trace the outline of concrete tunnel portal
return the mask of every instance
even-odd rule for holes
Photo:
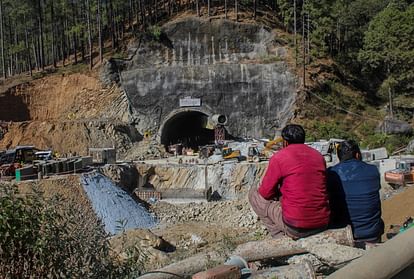
[[[197,151],[200,145],[201,146],[214,143],[214,130],[207,128],[209,117],[207,114],[200,111],[190,110],[182,111],[175,113],[165,121],[161,128],[161,135],[160,142],[165,146],[181,143],[185,147],[189,147]]]

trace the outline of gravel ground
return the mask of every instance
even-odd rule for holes
[[[151,209],[158,217],[161,223],[167,224],[184,223],[188,222],[201,221],[224,226],[237,228],[238,227],[242,227],[255,229],[259,229],[262,227],[255,213],[251,210],[250,206],[246,200],[241,200],[239,201],[226,201],[198,203],[193,202],[185,204],[171,204],[164,202],[158,202],[152,205]]]

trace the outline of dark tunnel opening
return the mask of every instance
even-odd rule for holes
[[[185,147],[189,147],[194,150],[198,150],[199,146],[201,146],[214,143],[214,130],[206,128],[208,120],[208,116],[202,112],[196,111],[184,111],[186,112],[181,112],[175,115],[165,122],[161,135],[161,143],[167,147],[167,146],[180,143]]]

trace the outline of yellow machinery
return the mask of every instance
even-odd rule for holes
[[[248,152],[247,161],[250,162],[259,162],[264,160],[268,160],[273,154],[275,152],[282,148],[281,144],[283,141],[282,137],[278,137],[275,139],[265,143],[264,145],[265,147],[261,153],[258,148],[255,144],[249,147]]]
[[[276,151],[277,150],[281,148],[277,148],[278,144],[283,142],[283,138],[279,136],[280,137],[276,137],[275,139],[265,143],[265,149]]]
[[[251,145],[253,146],[249,146],[247,160],[249,162],[253,162],[257,163],[263,160],[269,159],[264,155],[264,154],[260,152],[257,146],[258,145]]]
[[[233,150],[232,148],[228,147],[223,147],[222,150],[222,155],[223,159],[236,159],[240,160],[241,154],[240,150]]]

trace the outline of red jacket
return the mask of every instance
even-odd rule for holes
[[[272,199],[281,194],[281,202],[283,219],[286,224],[296,228],[311,229],[321,228],[327,225],[329,221],[330,210],[326,185],[326,164],[321,154],[312,148],[304,144],[291,144],[274,154],[270,160],[269,165],[261,184],[259,188],[259,193],[266,199]],[[280,193],[278,190],[278,185],[280,188]]]

